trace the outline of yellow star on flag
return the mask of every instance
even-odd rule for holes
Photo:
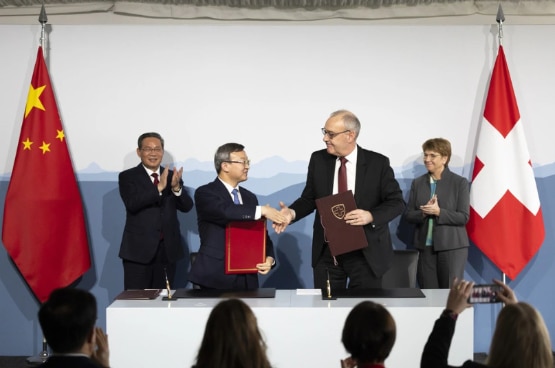
[[[65,135],[63,131],[64,130],[57,130],[57,134],[56,138],[60,140],[61,141],[63,141],[65,137]]]
[[[28,137],[26,140],[22,142],[23,146],[24,146],[23,149],[26,150],[31,150],[31,145],[34,143],[30,141]]]
[[[30,87],[27,100],[25,114],[25,118],[27,117],[31,110],[35,107],[45,111],[45,109],[40,99],[40,97],[42,93],[46,87],[46,85],[41,86],[36,89],[31,85],[30,86]]]
[[[49,149],[50,143],[47,143],[43,141],[42,145],[39,147],[43,152],[44,155],[46,152],[50,152],[50,147]]]

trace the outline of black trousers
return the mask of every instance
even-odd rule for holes
[[[166,255],[164,244],[164,240],[162,239],[159,244],[154,258],[147,264],[138,263],[127,260],[123,260],[124,278],[124,290],[141,289],[166,289],[166,273],[171,287],[173,286],[176,270],[176,266],[175,262],[169,262]]]
[[[231,290],[249,290],[256,289],[259,287],[256,285],[249,285],[248,279],[246,274],[237,274],[236,276],[235,274],[235,279],[231,287]],[[200,285],[196,285],[198,288],[203,289],[207,289],[212,290],[219,289],[217,288],[208,287],[198,284]]]
[[[314,287],[319,289],[326,288],[329,274],[330,286],[332,290],[336,290],[362,288],[382,288],[382,278],[375,275],[365,258],[361,250],[358,250],[337,256],[334,259],[331,255],[329,248],[325,243],[324,249],[316,265],[313,270],[314,282]]]

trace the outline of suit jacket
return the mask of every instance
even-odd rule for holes
[[[200,240],[200,249],[189,274],[189,281],[209,288],[220,289],[244,288],[244,283],[236,284],[238,275],[225,275],[225,236],[227,224],[232,221],[247,221],[254,220],[256,208],[258,201],[255,194],[242,187],[238,188],[243,201],[243,205],[235,205],[227,189],[218,177],[212,182],[197,188],[194,195],[196,207]],[[248,289],[258,288],[258,274],[245,274]],[[275,258],[273,244],[266,232],[266,255]]]
[[[53,355],[48,358],[46,362],[40,365],[39,368],[103,368],[91,359],[87,357],[83,356],[71,356],[57,355]]]
[[[439,217],[433,216],[433,245],[435,251],[451,250],[470,246],[465,226],[469,218],[469,185],[466,179],[452,172],[445,166],[440,180],[436,184],[436,192],[438,203],[441,209]],[[402,215],[407,221],[416,225],[413,242],[415,248],[424,250],[428,228],[428,217],[423,217],[419,207],[427,203],[431,199],[430,178],[429,174],[425,174],[412,181],[406,212]]]
[[[387,157],[375,152],[363,149],[357,146],[357,158],[355,192],[354,196],[357,208],[370,211],[374,218],[374,222],[363,226],[369,246],[363,249],[364,256],[376,276],[380,277],[389,269],[393,256],[392,244],[389,229],[389,222],[402,213],[405,206],[401,190],[392,170]],[[336,156],[330,154],[324,149],[313,153],[310,159],[305,187],[299,199],[288,207],[296,211],[295,222],[316,210],[315,199],[332,195],[335,173]],[[312,266],[315,266],[324,248],[325,241],[323,228],[320,221],[319,213],[315,214],[312,247]]]
[[[435,323],[432,331],[424,348],[421,360],[421,368],[456,368],[448,365],[448,355],[455,329],[456,321],[448,316],[441,316]],[[480,363],[468,360],[459,368],[486,368],[487,366]]]
[[[193,202],[183,186],[181,196],[176,196],[171,189],[171,179],[174,171],[169,171],[166,188],[160,194],[142,164],[135,167],[124,171],[119,174],[119,190],[126,209],[126,221],[119,254],[120,258],[134,262],[146,264],[154,258],[161,238],[163,237],[167,257],[170,262],[174,262],[184,256],[179,223],[177,217],[177,210],[184,212],[190,211],[193,206]],[[161,167],[160,172],[165,168]]]

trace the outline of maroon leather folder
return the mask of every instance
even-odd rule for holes
[[[141,300],[156,299],[160,295],[161,289],[138,289],[136,290],[125,290],[123,291],[115,297],[115,300]]]
[[[367,247],[368,243],[362,226],[354,226],[346,223],[344,218],[347,213],[357,208],[352,191],[350,190],[345,192],[316,199],[316,204],[320,217],[321,223],[324,229],[325,237],[333,257],[339,255]]]
[[[230,222],[226,229],[225,274],[251,273],[257,273],[256,264],[263,263],[266,261],[266,221],[262,219],[254,221],[238,221]]]

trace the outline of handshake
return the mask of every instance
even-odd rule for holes
[[[277,234],[284,232],[286,228],[292,221],[296,219],[296,211],[288,207],[282,202],[280,200],[279,205],[281,208],[280,210],[273,208],[269,205],[261,206],[262,210],[262,216],[272,221],[272,227]],[[344,219],[347,224],[354,226],[364,226],[374,221],[374,218],[371,212],[363,209],[355,209],[345,214]]]
[[[261,207],[261,215],[267,219],[272,221],[272,226],[277,234],[282,233],[286,228],[295,218],[295,211],[287,207],[284,203],[280,201],[278,205],[282,208],[278,210],[272,207],[268,204]]]

